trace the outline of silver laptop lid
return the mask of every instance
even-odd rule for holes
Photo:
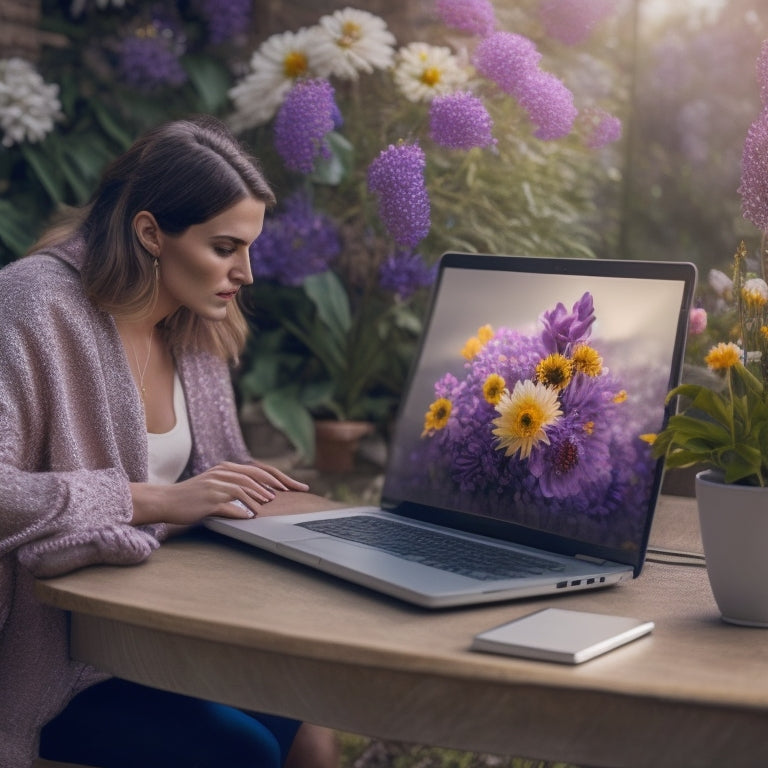
[[[679,382],[689,313],[696,279],[695,266],[683,263],[537,258],[450,253],[443,255],[429,315],[398,420],[383,492],[383,507],[404,515],[574,555],[612,560],[641,569],[661,478],[662,463],[653,459],[645,436],[660,431],[669,414],[664,402],[668,389]]]

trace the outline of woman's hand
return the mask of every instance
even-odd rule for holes
[[[170,485],[159,485],[144,483],[131,483],[134,513],[132,523],[136,525],[161,522],[180,525],[192,525],[211,515],[243,519],[252,517],[280,491],[307,491],[309,486],[291,478],[276,468],[256,461],[246,464],[223,462],[190,479]]]

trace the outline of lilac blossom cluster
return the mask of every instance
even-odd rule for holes
[[[619,535],[630,537],[635,533],[631,509],[641,510],[650,490],[647,480],[652,462],[649,446],[640,439],[641,426],[632,415],[619,379],[604,366],[598,373],[574,372],[568,384],[558,392],[560,416],[547,426],[546,440],[540,440],[525,458],[502,451],[492,425],[498,422],[498,408],[484,396],[484,384],[491,377],[501,377],[509,391],[519,382],[536,381],[539,363],[550,354],[570,355],[589,341],[595,317],[591,294],[587,293],[569,311],[562,303],[541,315],[539,332],[530,335],[501,327],[464,366],[463,376],[446,373],[434,385],[435,396],[450,402],[450,415],[442,428],[424,432],[414,453],[408,459],[422,468],[429,474],[416,482],[429,485],[430,493],[443,488],[446,498],[479,512],[502,516],[535,525],[542,512],[574,521],[575,530],[591,526],[593,534],[609,516],[614,533],[621,528],[614,519],[620,514],[627,514],[626,526]]]
[[[216,45],[226,42],[247,31],[250,25],[252,0],[197,0],[201,13],[205,19],[208,27],[210,43]]]
[[[473,63],[480,73],[497,84],[501,90],[515,98],[528,113],[533,123],[537,125],[536,136],[541,139],[552,140],[566,136],[571,131],[578,112],[574,104],[573,95],[559,78],[539,68],[540,54],[531,40],[523,36],[505,31],[498,31],[484,38],[479,42],[473,57]]]
[[[738,191],[741,196],[743,216],[763,232],[768,232],[768,39],[762,45],[756,69],[762,102],[762,111],[749,128],[743,148],[741,178]]]
[[[250,260],[254,277],[275,281],[281,285],[300,286],[306,277],[325,271],[341,251],[341,243],[337,227],[328,217],[315,211],[306,196],[297,194],[287,200],[281,212],[265,220],[263,231],[259,237],[250,247]]]
[[[381,151],[368,168],[367,178],[369,190],[378,195],[380,217],[392,238],[399,246],[414,247],[428,234],[431,223],[430,201],[424,177],[426,162],[425,154],[418,143],[399,143]]]
[[[596,24],[611,14],[615,7],[617,0],[542,0],[539,6],[539,16],[548,35],[568,45],[577,45],[583,42],[588,38]]]
[[[493,122],[482,101],[467,90],[434,97],[430,107],[430,138],[436,143],[449,149],[468,150],[477,147],[483,148],[496,145],[497,141],[492,135]]]
[[[187,81],[187,74],[180,61],[186,47],[186,41],[180,30],[175,25],[160,18],[154,18],[150,23],[137,29],[121,41],[119,52],[119,71],[127,84],[140,90],[151,91],[164,87],[178,87]]]
[[[622,124],[620,119],[599,108],[590,108],[580,113],[580,118],[584,124],[585,145],[591,149],[598,149],[619,140],[622,134]]]
[[[484,36],[493,32],[496,26],[495,9],[489,0],[436,0],[435,10],[448,27],[471,34]]]
[[[336,126],[340,119],[340,113],[335,102],[333,86],[325,79],[299,80],[290,90],[278,111],[275,121],[275,146],[288,169],[301,173],[308,174],[314,170],[316,162],[319,158],[330,158],[331,151],[326,137]]]
[[[405,249],[396,249],[381,264],[379,270],[379,284],[381,288],[394,294],[399,300],[404,301],[408,299],[419,289],[431,286],[435,279],[437,271],[437,265],[427,265],[421,255],[411,250]]]

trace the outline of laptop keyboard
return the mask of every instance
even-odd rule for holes
[[[480,580],[494,580],[562,572],[564,564],[518,551],[509,550],[395,521],[364,515],[359,515],[298,523],[302,528],[358,543],[372,546],[398,557],[442,570]]]

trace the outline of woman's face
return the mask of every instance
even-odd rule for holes
[[[240,287],[253,282],[249,256],[249,245],[261,234],[265,212],[265,204],[248,196],[205,222],[191,226],[180,235],[159,234],[159,288],[158,305],[167,316],[182,305],[202,317],[213,320],[225,320],[228,304],[233,301]]]

